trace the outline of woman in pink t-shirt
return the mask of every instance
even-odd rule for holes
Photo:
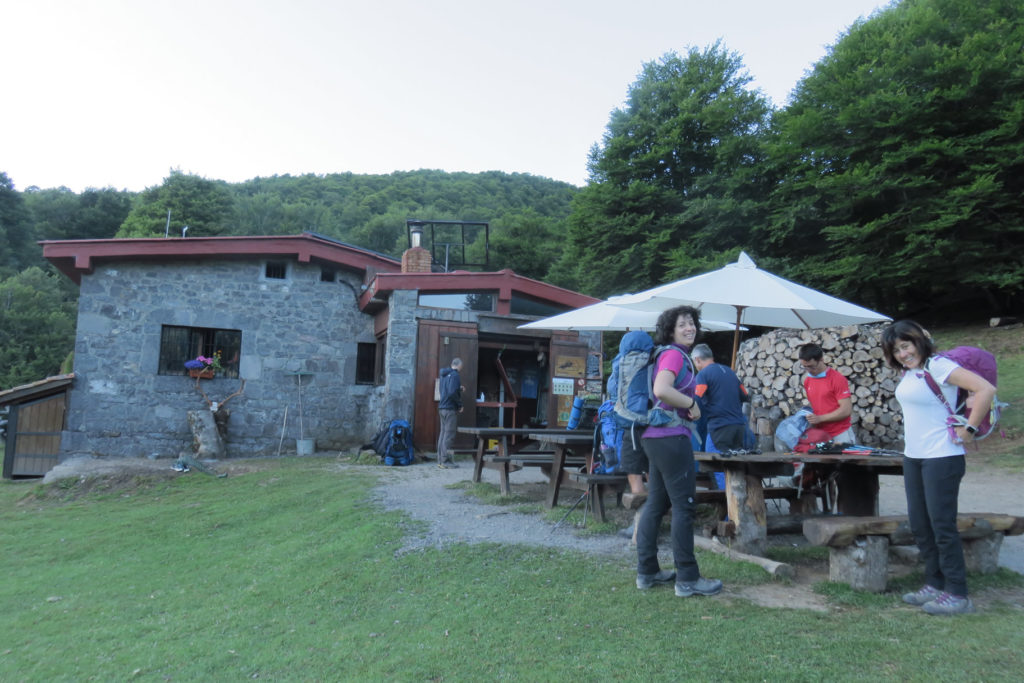
[[[648,482],[648,498],[637,526],[637,551],[638,555],[637,588],[646,589],[658,584],[675,583],[676,596],[714,595],[722,590],[722,581],[702,578],[694,555],[693,522],[695,503],[695,472],[690,430],[685,424],[663,427],[647,427],[641,439],[649,461]],[[700,330],[699,312],[690,306],[681,306],[663,312],[656,323],[655,344],[671,346],[657,356],[654,369],[653,392],[660,407],[672,410],[682,419],[694,421],[700,418],[700,411],[695,398],[695,369],[687,354],[695,342]],[[657,538],[661,520],[670,505],[672,510],[671,533],[675,571],[661,570],[658,560]]]

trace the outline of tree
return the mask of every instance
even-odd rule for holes
[[[765,189],[758,169],[763,156],[762,139],[770,111],[766,98],[745,88],[750,79],[743,70],[741,58],[717,43],[703,50],[690,49],[684,58],[670,52],[659,61],[645,64],[637,81],[630,88],[626,107],[613,112],[600,146],[595,145],[589,156],[589,184],[575,197],[569,219],[567,246],[551,277],[563,284],[601,295],[647,287],[668,277],[687,274],[693,255],[745,244],[750,228],[764,208]]]
[[[79,195],[62,186],[56,189],[46,189],[30,188],[24,195],[27,206],[31,213],[38,239],[51,240],[76,239],[101,239],[113,237],[130,212],[133,195],[126,191],[119,191],[111,188],[99,189],[89,188]]]
[[[563,222],[541,216],[531,208],[520,212],[509,214],[491,223],[493,238],[490,243],[490,257],[493,270],[510,269],[520,275],[536,279],[543,279],[561,254],[562,245],[559,237],[564,231]]]
[[[22,196],[15,189],[13,183],[6,173],[0,172],[0,278],[11,275],[37,260],[42,256],[34,242],[30,217]]]
[[[148,188],[139,195],[136,204],[118,230],[117,237],[163,237],[166,231],[169,211],[171,218],[170,236],[180,237],[184,227],[188,227],[187,236],[215,236],[224,234],[234,212],[234,201],[226,183],[222,181],[213,181],[172,169],[162,185]]]
[[[958,303],[987,301],[994,310],[1005,310],[1024,290],[1024,206],[1020,202],[1024,181],[1024,6],[1017,0],[906,0],[852,27],[798,86],[789,108],[777,114],[773,156],[779,179],[772,198],[773,216],[763,241],[773,255],[789,259],[791,276],[884,311],[908,313]]]
[[[47,273],[37,267],[31,267],[21,273],[0,281],[0,390],[41,379],[59,372],[62,363],[74,346],[76,312],[74,302],[58,279],[63,276]]]

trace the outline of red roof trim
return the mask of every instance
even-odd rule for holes
[[[308,263],[315,259],[365,273],[369,267],[381,271],[399,271],[401,266],[400,261],[360,248],[306,234],[290,236],[158,238],[42,241],[43,255],[74,282],[80,284],[82,273],[90,273],[97,262],[116,260],[160,260],[281,256],[295,256],[299,262]]]
[[[421,292],[432,292],[494,290],[499,294],[499,313],[507,312],[508,303],[514,293],[533,297],[544,301],[563,305],[572,309],[596,303],[600,300],[576,292],[518,275],[508,269],[497,272],[482,273],[459,271],[448,273],[379,273],[360,298],[360,308],[365,309],[373,299],[383,299],[395,290],[415,290]]]

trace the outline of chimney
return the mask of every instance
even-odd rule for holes
[[[432,273],[432,256],[430,252],[421,246],[421,242],[423,230],[423,222],[418,220],[407,220],[407,227],[409,231],[411,247],[403,253],[401,269],[402,273]]]

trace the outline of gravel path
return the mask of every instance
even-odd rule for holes
[[[635,558],[635,552],[625,537],[603,535],[580,537],[575,534],[569,522],[558,526],[537,514],[522,514],[514,511],[512,506],[495,506],[482,504],[459,488],[447,488],[451,484],[472,479],[472,464],[463,462],[458,469],[440,470],[432,461],[405,468],[393,468],[381,477],[379,485],[374,489],[374,498],[388,509],[400,509],[415,519],[429,522],[429,530],[422,536],[409,539],[406,548],[437,547],[454,542],[519,544],[577,550],[595,554]],[[536,468],[527,468],[512,475],[514,487],[533,486],[546,488],[547,480]],[[498,472],[484,469],[481,481],[498,485]],[[561,497],[563,504],[573,500],[574,490],[564,490]]]
[[[617,536],[578,537],[568,525],[552,530],[554,524],[535,514],[518,514],[507,507],[482,505],[459,489],[446,488],[447,484],[469,480],[472,475],[471,464],[463,463],[459,469],[443,471],[430,462],[406,468],[394,468],[382,477],[373,495],[388,509],[401,509],[415,519],[430,522],[425,536],[409,540],[410,547],[440,546],[453,542],[481,542],[514,543],[573,549],[592,553],[620,556],[633,561],[635,553],[628,540]],[[1024,475],[980,467],[969,462],[968,473],[961,484],[960,511],[991,512],[1024,515]],[[902,477],[881,476],[880,481],[880,514],[906,514]],[[999,564],[1024,575],[1024,535],[1005,538]],[[537,471],[528,468],[511,475],[514,489],[527,484],[546,485],[546,478]],[[484,469],[482,481],[498,484],[497,472]],[[571,501],[572,490],[563,490],[561,502]]]

